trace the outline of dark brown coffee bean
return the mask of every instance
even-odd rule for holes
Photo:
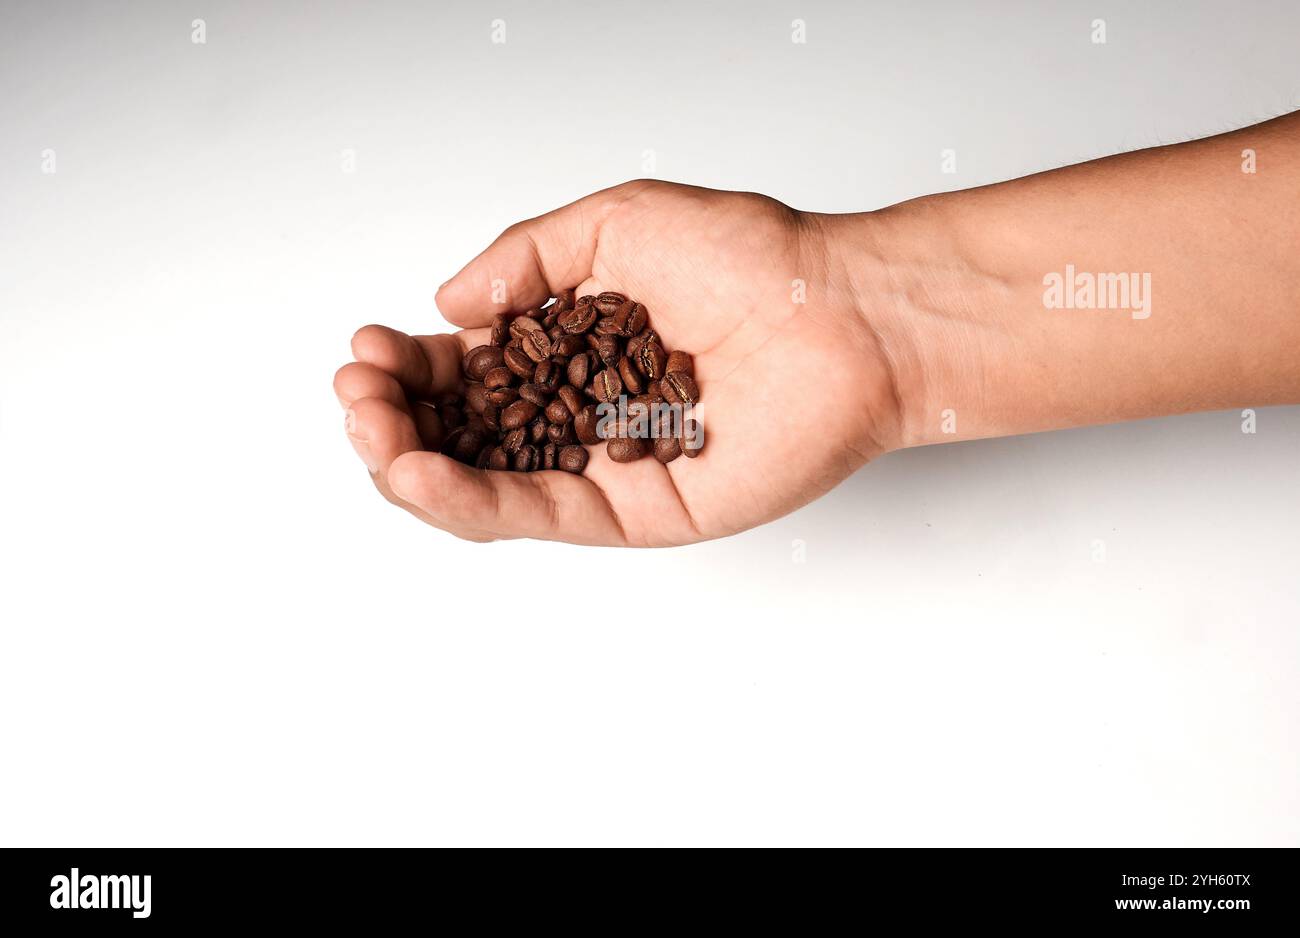
[[[424,401],[416,401],[411,408],[413,418],[417,432],[422,444],[427,451],[435,452],[439,450],[446,436],[447,431],[436,406],[432,402]]]
[[[562,424],[572,420],[572,415],[563,401],[557,398],[547,405],[545,411],[545,415],[548,421],[553,424]]]
[[[552,307],[557,314],[561,314],[575,305],[575,291],[571,289],[567,289],[559,292]]]
[[[519,393],[515,388],[505,387],[488,392],[488,402],[500,408],[512,403],[519,398]]]
[[[620,463],[626,463],[638,460],[647,454],[648,448],[647,440],[635,437],[616,437],[608,441],[606,450],[611,460]]]
[[[544,387],[535,383],[530,382],[522,385],[518,390],[520,398],[524,401],[530,402],[538,408],[545,407],[551,398],[551,393]]]
[[[511,318],[503,314],[499,314],[494,317],[492,324],[490,344],[499,347],[505,347],[509,341],[510,337],[510,333],[509,329]]]
[[[660,463],[667,464],[679,457],[682,453],[678,439],[670,437],[661,437],[653,440],[653,454]]]
[[[692,377],[684,373],[669,371],[659,383],[659,389],[666,401],[671,404],[691,405],[697,402],[699,398],[699,389]]]
[[[482,381],[488,371],[504,363],[504,354],[502,349],[491,345],[482,345],[469,350],[463,358],[462,364],[465,375],[470,381]]]
[[[604,335],[599,338],[596,350],[600,359],[607,367],[616,365],[620,357],[620,346],[617,336],[611,335]]]
[[[500,430],[499,417],[501,409],[489,402],[484,408],[480,415],[486,428],[494,432]]]
[[[510,431],[502,437],[502,447],[508,455],[514,455],[527,441],[528,430],[524,426]]]
[[[526,354],[522,348],[509,347],[503,352],[504,363],[508,369],[516,375],[526,380],[530,380],[536,366],[535,362]]]
[[[543,416],[539,415],[528,425],[529,442],[535,445],[541,444],[545,441],[547,432],[549,425]]]
[[[442,455],[453,458],[459,446],[460,438],[464,435],[465,429],[463,426],[452,429],[446,436],[440,450]]]
[[[540,464],[540,453],[534,445],[523,445],[515,454],[513,460],[514,471],[529,472],[537,470]]]
[[[576,354],[569,362],[567,368],[567,378],[570,385],[580,389],[586,386],[591,373],[591,353]]]
[[[628,338],[635,336],[642,331],[646,324],[647,314],[645,307],[635,301],[629,300],[619,306],[610,317],[613,327],[618,335]]]
[[[560,449],[558,461],[558,468],[564,471],[579,474],[583,472],[587,464],[589,456],[587,451],[584,447],[575,445],[567,445]]]
[[[593,381],[593,395],[598,401],[606,403],[616,402],[622,391],[622,382],[616,368],[606,368],[596,375]]]
[[[645,382],[643,376],[627,357],[623,357],[619,363],[618,370],[623,386],[629,394],[637,395],[643,393],[645,389]]]
[[[448,431],[465,425],[466,420],[464,408],[455,404],[443,404],[438,407],[439,415]]]
[[[513,430],[526,424],[533,419],[538,412],[538,405],[527,399],[522,399],[508,406],[500,415],[500,427],[504,430]]]
[[[634,351],[629,351],[629,356],[633,358],[639,371],[648,378],[655,380],[661,379],[667,371],[666,364],[670,356],[667,356],[657,337],[650,337],[639,342]]]
[[[509,327],[509,332],[512,337],[522,341],[530,332],[541,331],[543,328],[539,320],[528,316],[519,316],[512,320]]]
[[[683,455],[692,458],[699,456],[704,444],[704,433],[702,425],[699,420],[687,417],[684,421],[683,431],[680,442]]]
[[[627,302],[628,298],[621,293],[610,291],[606,291],[601,293],[595,297],[593,302],[602,315],[610,315],[623,304]]]
[[[580,442],[589,445],[595,445],[603,441],[596,431],[600,419],[595,405],[587,405],[575,416],[574,423],[575,432]]]
[[[490,443],[482,448],[475,461],[475,467],[480,470],[484,470],[488,468],[491,454],[494,446]]]
[[[512,382],[514,376],[508,367],[503,365],[492,369],[484,376],[483,383],[484,387],[490,391],[509,386]]]
[[[599,336],[609,336],[622,337],[622,328],[613,317],[604,317],[598,320],[594,328],[594,332]]]
[[[549,393],[554,391],[561,383],[563,372],[559,365],[548,359],[538,363],[534,371],[533,382]]]
[[[539,328],[530,332],[522,338],[522,346],[523,350],[533,362],[541,362],[548,358],[551,352],[552,342],[545,332]]]
[[[572,422],[568,422],[561,424],[551,424],[547,430],[547,437],[549,441],[558,445],[566,445],[571,444],[577,441],[576,434],[573,428]]]
[[[576,300],[575,305],[581,305],[594,303],[595,299],[594,295],[587,294],[581,296]]]
[[[596,308],[590,304],[576,307],[561,314],[558,320],[560,327],[568,334],[582,334],[587,332],[595,325],[598,315]]]
[[[563,358],[567,360],[587,349],[585,337],[576,335],[565,335],[553,344],[552,358]]]
[[[558,389],[557,398],[567,409],[571,418],[576,416],[581,411],[585,404],[583,400],[581,392],[569,385],[564,385]]]
[[[468,409],[475,413],[480,413],[486,405],[488,401],[488,392],[484,385],[480,383],[474,382],[466,385],[465,392],[465,403]]]
[[[547,443],[542,448],[541,468],[547,470],[552,470],[557,468],[558,448],[555,443]]]
[[[688,353],[678,350],[669,354],[664,371],[665,373],[674,372],[685,374],[694,377],[694,370],[693,359]]]
[[[491,449],[487,468],[496,471],[504,471],[509,469],[511,462],[510,455],[503,446],[499,445]]]
[[[481,450],[488,441],[486,431],[478,427],[468,425],[459,431],[454,446],[450,455],[454,459],[468,465],[474,465]]]

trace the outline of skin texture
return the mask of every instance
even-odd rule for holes
[[[617,186],[511,228],[438,291],[438,308],[462,333],[414,337],[380,326],[365,326],[352,338],[353,357],[334,378],[349,438],[383,496],[422,520],[471,541],[529,537],[618,546],[668,546],[723,536],[772,520],[822,495],[873,457],[895,448],[1191,411],[1300,402],[1300,119],[1292,115],[1219,137],[1110,158],[984,188],[917,200],[878,212],[832,216],[798,212],[763,196],[644,181]],[[494,314],[532,309],[566,286],[585,294],[615,289],[643,302],[667,347],[694,354],[706,443],[699,459],[615,465],[595,447],[586,474],[480,472],[421,448],[410,400],[457,388],[463,351],[484,343]],[[1051,309],[1044,304],[1044,276],[1071,264],[1079,271],[1150,274],[1151,316],[1137,320],[1125,309]],[[1256,151],[1257,173],[1242,173],[1242,150]],[[494,279],[507,284],[508,303],[493,302]]]

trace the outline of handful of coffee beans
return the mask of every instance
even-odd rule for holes
[[[669,353],[649,323],[646,307],[616,291],[575,298],[574,290],[565,290],[547,306],[518,316],[497,315],[492,326],[490,343],[470,349],[463,358],[464,393],[445,395],[414,409],[424,445],[478,469],[525,471],[554,468],[581,474],[589,461],[586,447],[605,443],[611,460],[626,464],[651,454],[665,465],[681,455],[694,458],[702,449],[703,433],[699,420],[689,415],[700,394],[691,357],[680,350]]]

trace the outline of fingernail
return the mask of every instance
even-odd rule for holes
[[[378,463],[371,451],[367,440],[355,435],[357,427],[355,412],[349,409],[345,413],[345,430],[352,445],[357,454],[366,465],[370,473],[378,472]]]

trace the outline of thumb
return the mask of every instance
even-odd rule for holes
[[[543,215],[510,226],[487,248],[438,290],[435,301],[446,319],[463,328],[487,326],[497,313],[522,312],[538,307],[564,289],[576,287],[591,276],[601,226],[612,210],[653,182],[628,183],[598,192]]]

